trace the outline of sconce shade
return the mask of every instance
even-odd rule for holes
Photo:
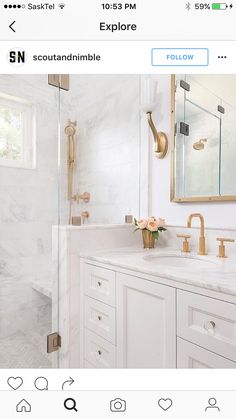
[[[155,80],[150,76],[146,76],[143,82],[143,86],[141,98],[141,107],[142,111],[146,113],[151,112],[156,108],[157,104],[157,89],[158,85],[156,80]]]

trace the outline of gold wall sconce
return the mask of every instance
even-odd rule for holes
[[[152,117],[152,114],[157,105],[157,81],[150,76],[147,76],[144,80],[142,95],[142,111],[146,113],[148,123],[153,135],[154,141],[154,153],[157,158],[162,159],[166,156],[168,149],[168,140],[167,135],[163,132],[157,130]]]
[[[198,151],[204,150],[205,146],[205,145],[207,142],[207,138],[204,138],[200,139],[193,144],[193,148]]]

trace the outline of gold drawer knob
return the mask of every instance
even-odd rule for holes
[[[219,250],[219,252],[218,257],[222,258],[226,258],[227,257],[225,251],[225,247],[224,243],[227,242],[231,242],[231,243],[235,242],[235,240],[231,238],[220,238],[220,237],[215,240],[220,241]]]
[[[178,238],[182,238],[184,239],[182,247],[182,252],[187,253],[191,252],[190,251],[189,241],[188,241],[191,237],[191,235],[183,234],[177,234],[176,237]]]

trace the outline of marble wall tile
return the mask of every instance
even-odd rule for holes
[[[74,180],[74,192],[90,191],[92,201],[88,204],[73,204],[73,214],[78,215],[86,209],[91,213],[88,223],[123,223],[125,214],[132,214],[138,217],[139,213],[139,163],[140,155],[139,151],[140,133],[139,88],[139,76],[135,75],[71,75],[71,88],[66,101],[66,94],[63,95],[64,103],[61,108],[65,116],[64,108],[68,107],[68,96],[69,98],[69,117],[77,122],[76,149],[76,166]],[[66,156],[65,144],[62,140],[62,149]],[[65,188],[62,192],[62,196],[66,196]],[[66,173],[65,160],[62,164]]]

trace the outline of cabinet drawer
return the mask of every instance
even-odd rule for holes
[[[236,361],[236,305],[196,294],[183,291],[178,291],[177,294],[177,326],[178,336],[234,361]]]
[[[236,363],[216,354],[211,352],[196,345],[186,341],[178,338],[177,343],[177,368],[192,368],[197,369],[212,368],[216,369],[217,368],[236,368]]]
[[[89,264],[85,264],[84,279],[84,290],[85,294],[100,301],[115,307],[115,273],[114,271],[98,267]]]
[[[85,324],[86,328],[96,333],[100,336],[104,338],[114,344],[115,344],[116,327],[115,326],[115,308],[112,307],[89,297],[85,297]]]
[[[86,329],[85,330],[85,360],[97,368],[116,368],[116,347],[104,339]]]

